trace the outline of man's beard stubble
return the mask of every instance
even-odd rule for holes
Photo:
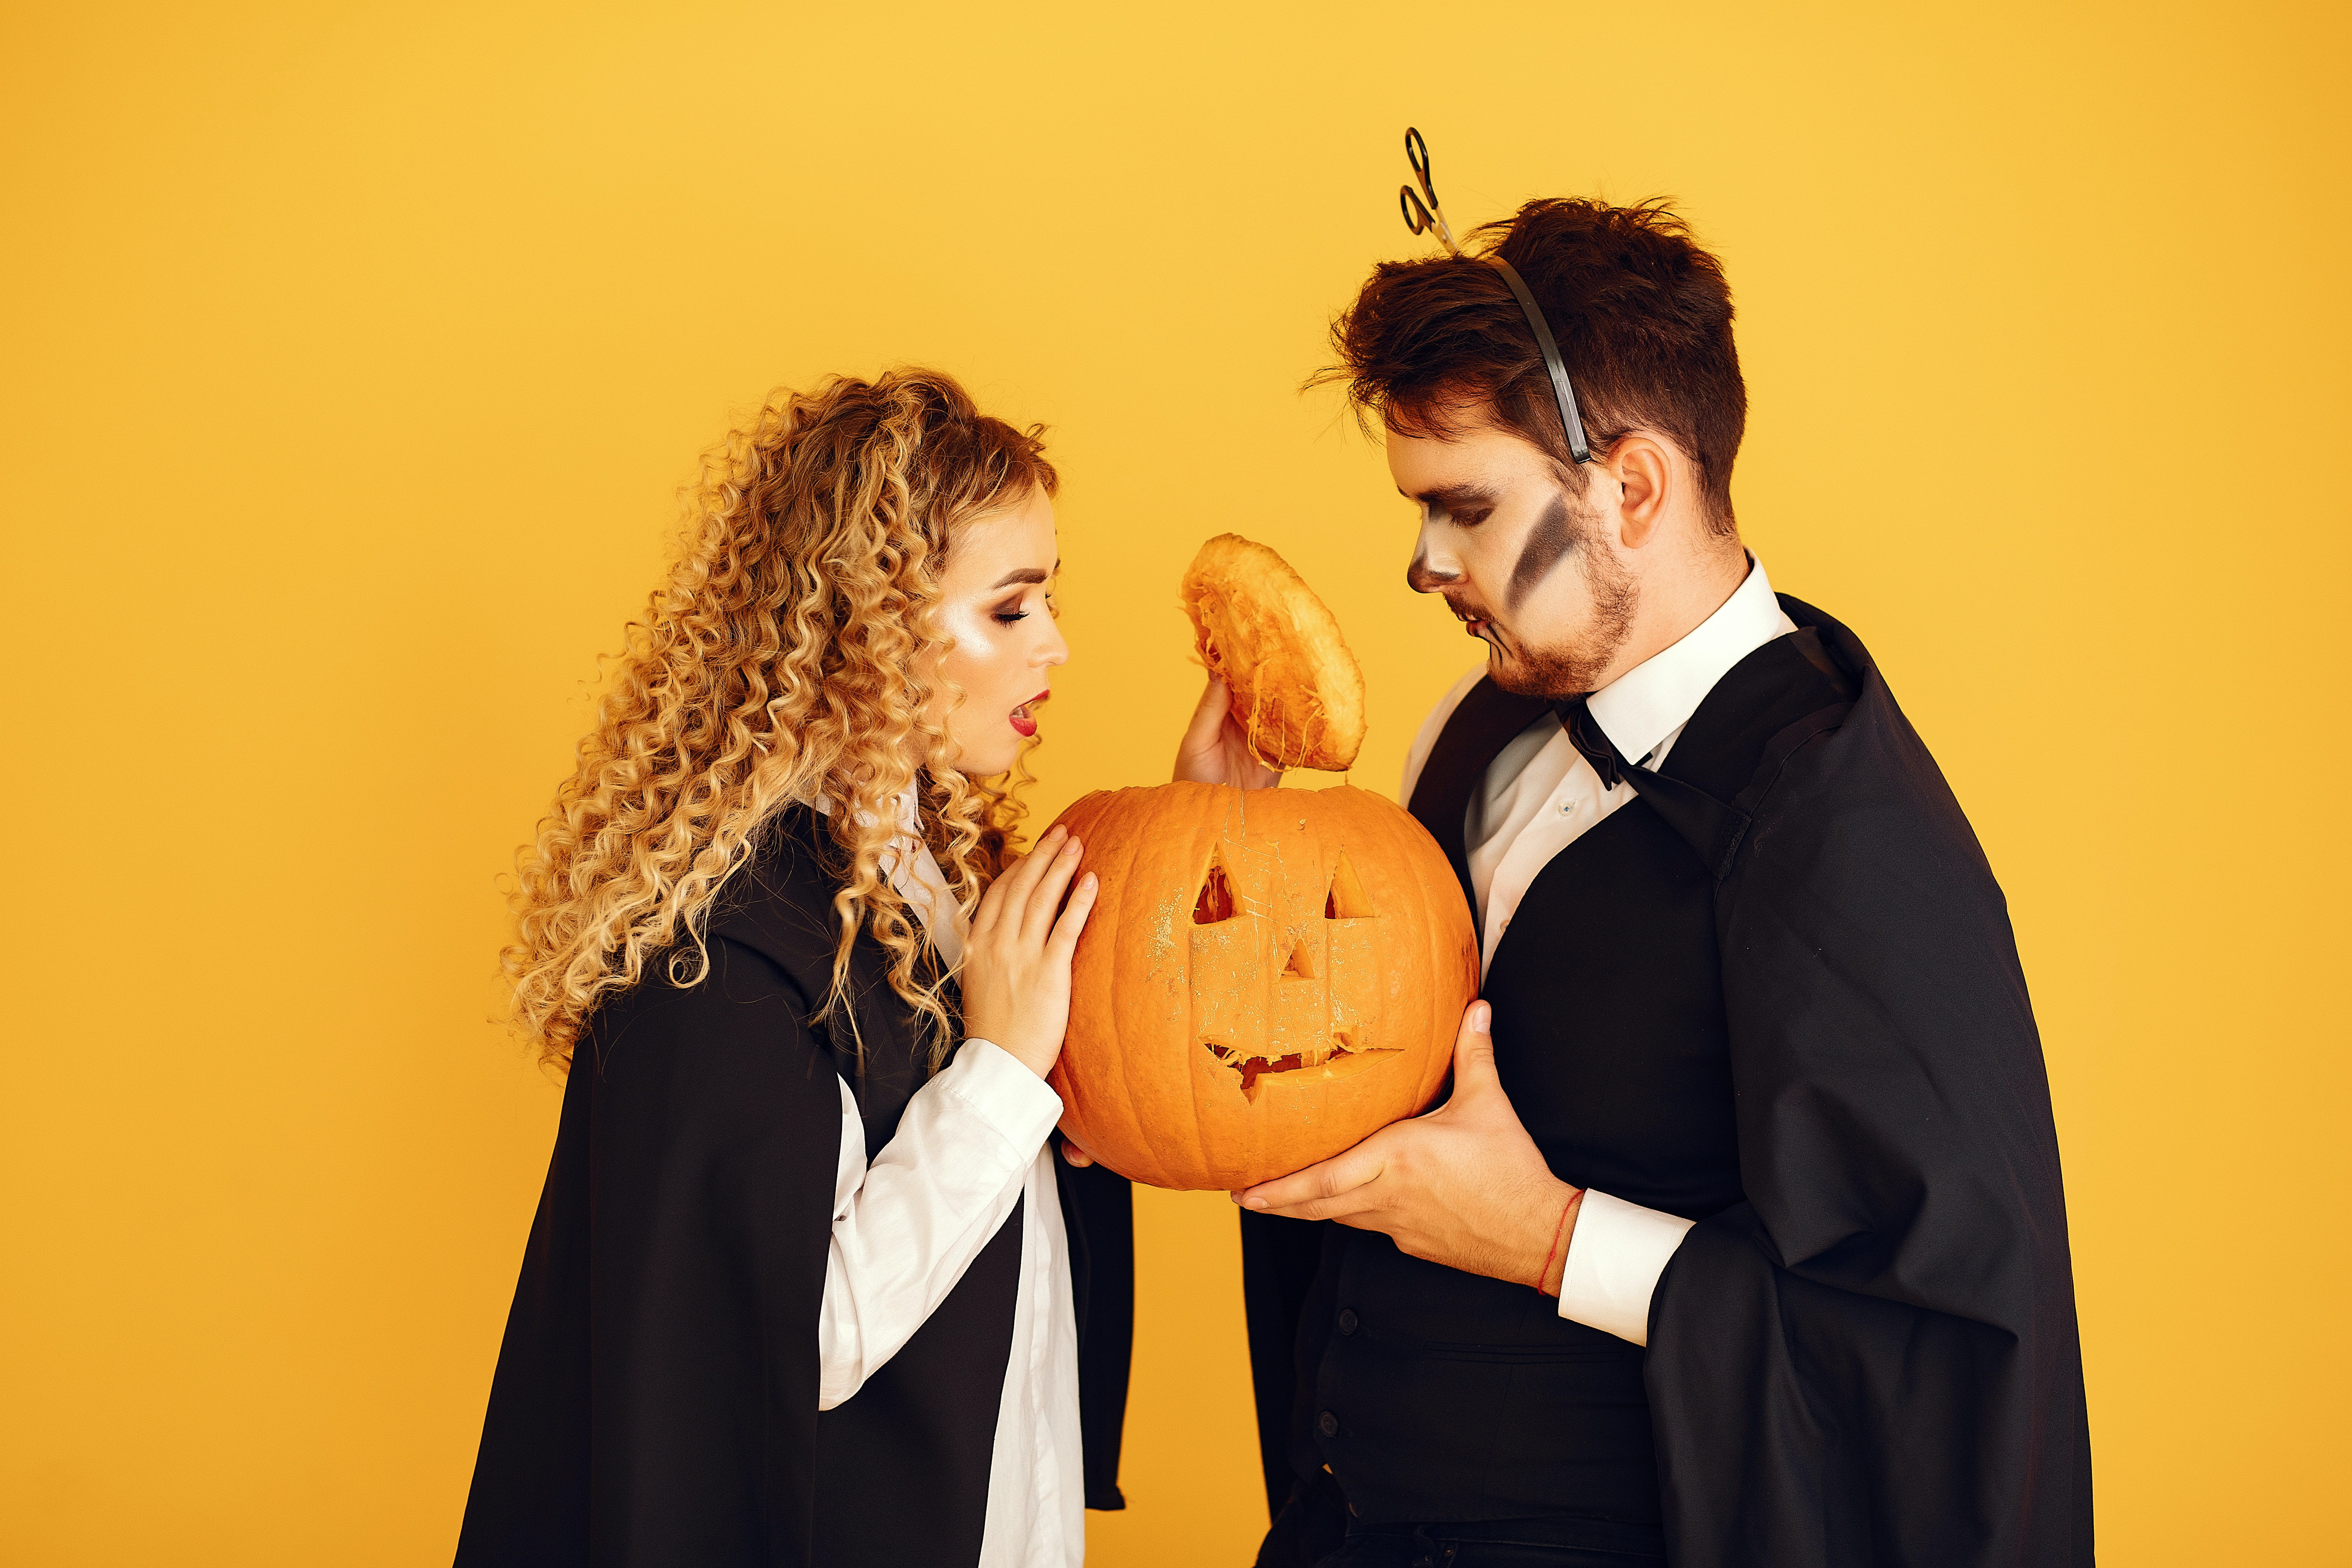
[[[1490,642],[1489,675],[1498,687],[1514,694],[1558,700],[1592,691],[1630,634],[1638,601],[1638,588],[1632,574],[1603,550],[1592,547],[1591,513],[1569,502],[1564,527],[1539,527],[1531,534],[1514,575],[1514,584],[1530,587],[1547,573],[1537,557],[1545,552],[1573,554],[1591,597],[1592,617],[1583,635],[1573,643],[1560,647],[1538,647],[1514,634],[1508,660],[1497,657],[1502,650]]]

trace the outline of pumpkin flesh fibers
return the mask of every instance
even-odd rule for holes
[[[1050,1081],[1066,1103],[1061,1127],[1108,1167],[1134,1180],[1174,1189],[1236,1189],[1312,1164],[1428,1106],[1445,1078],[1461,1017],[1478,985],[1474,934],[1458,883],[1442,852],[1417,822],[1385,798],[1347,786],[1312,792],[1179,784],[1088,795],[1058,819],[1085,843],[1084,867],[1100,878],[1100,894],[1075,957],[1069,1034]]]

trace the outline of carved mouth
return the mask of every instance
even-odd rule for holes
[[[1346,1034],[1334,1034],[1328,1047],[1280,1056],[1244,1054],[1215,1041],[1202,1041],[1203,1047],[1219,1064],[1234,1072],[1239,1088],[1250,1102],[1256,1103],[1268,1079],[1293,1084],[1333,1080],[1351,1077],[1402,1053],[1400,1048],[1358,1048]]]

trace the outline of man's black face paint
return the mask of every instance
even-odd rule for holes
[[[1564,492],[1556,492],[1549,506],[1531,529],[1507,585],[1506,604],[1515,611],[1528,592],[1543,580],[1574,548],[1579,533],[1572,524],[1570,506]]]

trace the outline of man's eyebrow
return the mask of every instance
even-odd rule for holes
[[[1479,505],[1492,506],[1499,500],[1496,492],[1478,485],[1458,484],[1433,488],[1417,492],[1404,492],[1400,486],[1399,493],[1411,500],[1435,504],[1449,511],[1467,510]]]
[[[991,591],[1019,584],[1042,584],[1049,581],[1053,574],[1045,570],[1034,567],[1018,568],[1006,574],[991,586]],[[1060,564],[1057,561],[1055,567],[1057,572]]]

